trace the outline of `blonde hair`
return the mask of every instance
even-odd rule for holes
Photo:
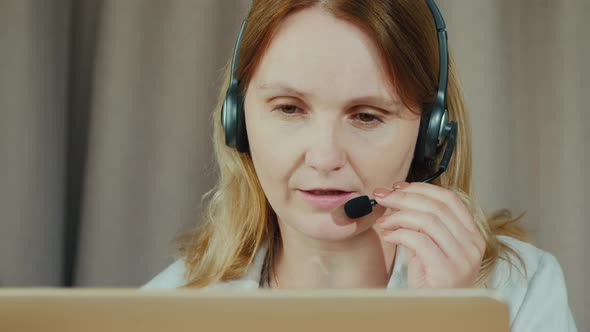
[[[218,181],[215,187],[203,196],[206,207],[198,227],[180,236],[180,252],[186,264],[188,287],[204,287],[216,282],[237,279],[243,275],[263,243],[268,241],[268,251],[261,277],[261,284],[268,279],[268,266],[280,241],[276,217],[259,182],[250,156],[226,146],[223,129],[220,122],[222,105],[229,82],[231,62],[227,64],[218,102],[212,115],[214,156],[217,163]],[[254,0],[241,44],[237,72],[244,95],[252,76],[281,21],[295,11],[319,4],[338,18],[351,21],[368,33],[375,41],[387,66],[386,70],[398,93],[406,105],[426,104],[434,99],[438,80],[438,44],[432,15],[424,1],[409,0],[401,1],[320,0]],[[511,253],[523,263],[518,254],[498,239],[498,234],[525,240],[525,232],[516,223],[523,215],[513,219],[508,210],[501,210],[487,217],[473,196],[471,183],[472,153],[470,124],[454,61],[450,56],[447,104],[450,118],[458,123],[457,143],[448,170],[431,184],[455,191],[470,210],[487,244],[476,285],[483,286],[500,258],[510,260],[506,253]],[[408,182],[428,171],[413,165],[408,176]]]

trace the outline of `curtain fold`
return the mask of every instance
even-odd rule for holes
[[[96,49],[97,45],[96,41],[101,15],[101,2],[85,0],[70,1],[70,22],[68,51],[69,55],[69,65],[67,87],[68,97],[66,125],[65,188],[65,208],[63,252],[63,265],[62,278],[64,286],[73,286],[75,282],[75,273],[78,257],[81,211],[84,194],[84,184],[88,146],[89,113],[93,99],[94,68]]]
[[[98,32],[88,139],[88,155],[82,209],[76,281],[77,285],[136,285],[144,282],[170,262],[175,247],[172,241],[179,230],[195,223],[201,197],[214,183],[210,142],[210,113],[215,103],[222,68],[226,62],[247,4],[236,6],[226,2],[211,1],[102,1],[101,25]]]
[[[69,5],[67,1],[4,1],[0,2],[0,218],[0,286],[57,285],[61,284],[62,248],[64,219],[65,141],[67,100]]]
[[[249,1],[181,0],[45,0],[0,0],[0,286],[139,286],[173,261],[175,234],[197,222],[201,196],[215,184],[210,139],[211,112],[216,101],[223,68],[229,58],[241,20],[247,12]],[[590,183],[584,172],[590,161],[590,150],[583,135],[590,132],[590,116],[585,106],[590,86],[590,40],[585,20],[590,14],[590,1],[496,1],[438,0],[449,30],[449,42],[462,79],[473,126],[475,194],[486,211],[509,207],[516,214],[527,211],[524,221],[534,244],[554,254],[562,265],[568,286],[571,305],[580,331],[590,330],[590,319],[584,314],[590,310],[590,261],[584,254],[590,251],[590,220],[585,211]]]

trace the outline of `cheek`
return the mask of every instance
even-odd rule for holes
[[[281,136],[268,121],[269,120],[256,114],[249,115],[246,119],[250,151],[255,170],[261,185],[271,205],[276,206],[278,203],[287,199],[286,192],[289,177],[289,173],[294,163],[294,158],[292,149],[286,149],[280,139],[276,138]]]
[[[356,160],[354,167],[362,175],[363,181],[368,189],[372,190],[377,187],[390,186],[395,182],[402,181],[406,179],[413,159],[419,124],[410,121],[402,127],[395,130],[393,134],[383,138],[355,148],[356,154],[351,160]]]

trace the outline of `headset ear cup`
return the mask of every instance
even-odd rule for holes
[[[237,94],[236,99],[236,119],[237,123],[236,132],[236,148],[239,152],[248,153],[249,151],[249,142],[247,132],[245,117],[245,111],[243,103],[243,98],[241,94]]]
[[[446,110],[441,107],[433,110],[428,120],[427,125],[426,133],[424,139],[425,142],[424,147],[424,160],[429,160],[434,161],[436,158],[439,150],[439,146],[441,146],[445,138],[443,130],[444,130],[446,123],[442,123],[446,121]]]
[[[441,122],[446,121],[446,112],[444,109],[435,107],[432,111],[422,113],[418,137],[415,150],[414,159],[412,164],[413,172],[413,176],[421,177],[431,172],[435,171],[435,163],[438,152],[440,134],[443,127]]]
[[[419,132],[415,149],[414,160],[414,164],[424,164],[426,160],[426,153],[427,135],[428,125],[430,121],[430,113],[423,112],[421,116]]]
[[[222,107],[221,117],[221,121],[224,132],[225,138],[225,142],[228,147],[236,147],[236,125],[237,123],[235,106],[236,104],[234,93],[234,89],[231,85],[227,91],[223,106]]]
[[[428,163],[424,157],[425,153],[424,149],[425,145],[425,140],[427,129],[427,125],[430,119],[429,115],[423,112],[421,117],[418,136],[415,149],[414,158],[407,177],[406,181],[409,182],[421,181],[421,179],[426,178],[428,174],[432,172],[431,168]]]
[[[222,108],[221,117],[222,125],[225,135],[225,141],[227,146],[235,148],[240,152],[249,152],[249,146],[246,129],[244,109],[243,108],[243,99],[236,84],[232,84],[228,89]]]

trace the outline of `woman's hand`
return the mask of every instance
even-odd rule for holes
[[[455,192],[427,183],[409,183],[403,182],[394,185],[394,191],[378,189],[374,192],[375,199],[379,204],[391,210],[391,214],[380,217],[376,222],[376,226],[382,229],[383,240],[403,246],[408,250],[408,287],[413,288],[470,288],[475,285],[485,250],[486,243],[476,225],[471,214],[460,198]]]

